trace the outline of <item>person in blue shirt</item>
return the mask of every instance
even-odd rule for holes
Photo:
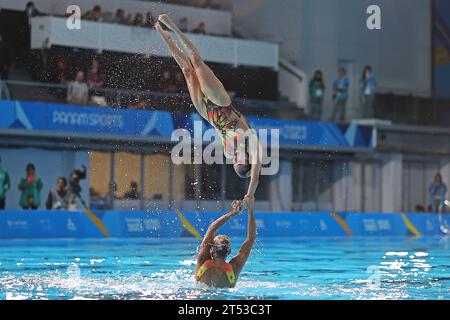
[[[374,108],[373,108],[376,90],[377,84],[376,78],[370,65],[368,65],[364,68],[362,76],[359,82],[360,86],[360,94],[361,106],[362,114],[364,118],[370,118],[374,117]]]
[[[446,184],[442,181],[442,176],[438,173],[435,177],[434,181],[430,186],[428,190],[428,191],[430,195],[430,202],[431,208],[437,212],[441,203],[445,201],[445,197],[447,192],[447,188]]]
[[[334,107],[331,119],[332,122],[341,122],[339,123],[345,122],[346,116],[346,106],[349,95],[348,92],[350,85],[349,79],[347,77],[345,68],[341,67],[338,72],[339,76],[335,81],[333,85],[333,93]]]

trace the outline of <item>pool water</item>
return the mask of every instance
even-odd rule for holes
[[[450,299],[450,239],[445,237],[403,238],[298,238],[262,239],[258,240],[235,289],[212,289],[196,285],[193,279],[195,264],[195,251],[199,241],[190,238],[173,240],[165,239],[126,240],[116,239],[92,240],[0,240],[0,299],[446,299]],[[241,239],[233,239],[233,249],[236,253]]]

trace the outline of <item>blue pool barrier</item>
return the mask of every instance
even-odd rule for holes
[[[293,212],[287,213],[257,212],[255,216],[259,237],[332,236],[432,236],[441,234],[438,214],[398,213],[325,212]],[[104,234],[88,215],[81,211],[0,211],[0,238],[4,239],[57,238],[105,238]],[[169,238],[192,237],[192,233],[185,229],[176,212],[170,211],[147,212],[133,211],[93,211],[111,238]],[[222,214],[217,212],[183,212],[182,214],[202,236],[210,224]],[[245,236],[247,225],[247,213],[234,218],[221,228],[220,232],[232,236]],[[450,218],[446,217],[446,223],[450,224]]]

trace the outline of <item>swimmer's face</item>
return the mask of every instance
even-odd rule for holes
[[[241,159],[239,158],[238,153],[236,151],[233,157],[233,167],[237,175],[241,178],[246,178],[250,177],[251,169],[251,165],[249,162],[249,156],[247,152],[245,152],[245,156]]]

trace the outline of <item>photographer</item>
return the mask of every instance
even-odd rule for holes
[[[68,196],[67,185],[67,179],[63,177],[59,177],[57,180],[57,189],[52,189],[50,190],[47,198],[46,205],[47,210],[67,210],[68,204],[68,199],[67,194]]]
[[[82,180],[86,178],[86,167],[84,166],[83,165],[81,170],[73,170],[69,177],[69,185],[67,193],[67,203],[68,201],[67,209],[70,210],[77,210],[77,199],[79,199],[84,207],[86,207],[86,205],[80,194],[82,189],[80,185],[80,180]]]

